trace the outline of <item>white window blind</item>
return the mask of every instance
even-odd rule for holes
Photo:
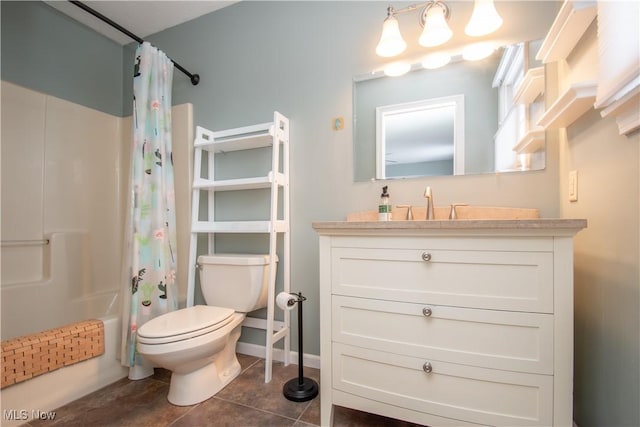
[[[636,0],[598,0],[597,4],[598,44],[599,63],[598,78],[598,84],[595,107],[603,108],[609,105],[636,87],[640,85],[640,2]]]

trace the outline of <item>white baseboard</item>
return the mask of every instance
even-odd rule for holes
[[[237,353],[263,358],[266,358],[266,350],[265,346],[241,342],[238,342],[236,348]],[[303,354],[303,365],[306,367],[320,369],[320,357],[317,355]],[[281,349],[274,348],[273,355],[274,360],[281,362],[284,362],[284,351]],[[290,351],[290,362],[297,365],[298,359],[298,353],[294,351]]]

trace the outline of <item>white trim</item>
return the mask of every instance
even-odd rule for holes
[[[265,346],[250,343],[238,342],[236,348],[236,352],[242,354],[261,358],[265,359],[266,351]],[[320,369],[320,356],[306,353],[303,356],[303,366],[311,368]],[[283,349],[273,348],[273,360],[275,361],[284,362],[284,353]],[[296,361],[297,365],[298,355],[297,351],[290,351],[290,361]]]

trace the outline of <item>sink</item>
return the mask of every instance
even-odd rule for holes
[[[457,220],[495,220],[534,219],[540,218],[539,209],[525,208],[474,206],[456,206]],[[347,221],[378,221],[378,212],[374,210],[361,212],[353,213],[347,215]],[[440,207],[436,206],[434,209],[434,215],[436,220],[448,220],[450,211],[450,206],[444,206]],[[392,210],[392,217],[394,221],[405,220],[408,208],[394,207]],[[412,208],[413,214],[413,220],[426,220],[426,207],[418,206]]]

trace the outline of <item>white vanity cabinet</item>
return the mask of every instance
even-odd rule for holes
[[[480,221],[325,222],[313,224],[320,237],[321,396],[321,420],[323,427],[332,423],[333,404],[432,426],[446,425],[567,426],[572,425],[573,361],[573,235],[587,224],[584,220]]]

